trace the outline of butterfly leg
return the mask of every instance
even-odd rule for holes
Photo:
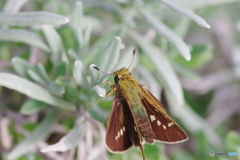
[[[107,84],[108,83],[111,87],[112,83],[108,80],[103,83],[95,85],[96,86],[101,86]]]
[[[98,99],[93,103],[92,104],[87,107],[89,108],[90,107],[101,100],[102,99],[106,97],[107,97],[114,92],[114,88],[113,88],[108,92],[107,92],[105,96]]]

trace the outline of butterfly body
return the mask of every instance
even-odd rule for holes
[[[114,92],[115,96],[112,109],[108,119],[108,123],[106,135],[106,144],[109,151],[117,153],[120,153],[128,149],[133,146],[136,146],[140,148],[142,153],[143,159],[145,160],[145,158],[142,146],[144,141],[151,144],[155,141],[159,141],[165,143],[177,143],[185,141],[189,138],[188,137],[184,130],[175,122],[168,116],[159,100],[152,95],[148,90],[141,85],[136,82],[132,76],[128,69],[123,67],[119,69],[113,73],[115,83],[111,85],[111,89],[108,93]]]
[[[113,73],[116,77],[117,76],[119,80],[113,85],[116,89],[115,94],[116,97],[121,97],[126,100],[127,104],[125,107],[129,107],[134,120],[134,126],[135,132],[139,132],[140,133],[139,137],[141,144],[142,142],[142,137],[146,142],[151,143],[155,142],[154,141],[151,127],[147,112],[142,103],[141,102],[141,98],[139,93],[141,92],[141,88],[133,78],[130,73],[126,68],[120,68],[120,69]],[[134,88],[131,86],[135,86]]]

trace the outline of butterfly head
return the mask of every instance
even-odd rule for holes
[[[114,77],[115,84],[116,83],[117,83],[123,78],[126,76],[131,74],[127,68],[124,67],[119,69],[113,73]]]

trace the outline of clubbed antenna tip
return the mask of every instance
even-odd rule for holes
[[[108,75],[113,75],[110,73],[108,73],[101,70],[97,67],[96,66],[92,66],[95,70],[96,68],[96,70]]]
[[[134,48],[133,51],[133,55],[132,60],[128,68],[129,69],[133,62],[135,53],[136,52],[136,48]]]
[[[93,68],[99,71],[100,69],[98,67],[94,66],[93,67]]]
[[[136,48],[134,48],[133,52],[133,56],[134,54],[135,56]]]

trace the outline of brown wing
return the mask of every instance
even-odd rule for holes
[[[108,148],[109,151],[118,153],[122,152],[126,150],[134,145],[136,146],[140,146],[139,138],[137,133],[134,128],[134,121],[132,115],[130,111],[127,103],[123,98],[119,96],[114,99],[113,106],[108,121],[108,123],[106,135],[106,144]]]
[[[184,130],[174,121],[168,116],[164,109],[159,100],[152,95],[148,90],[140,86],[141,90],[143,94],[140,94],[142,101],[142,102],[145,107],[147,112],[148,112],[149,118],[152,128],[155,140],[166,143],[179,143],[187,140],[189,138],[188,137]]]
[[[154,102],[158,104],[158,106],[160,106],[165,112],[165,109],[159,100],[148,90],[145,86],[141,85],[140,86],[142,90],[145,95],[147,94],[149,98],[150,96],[151,98]]]

